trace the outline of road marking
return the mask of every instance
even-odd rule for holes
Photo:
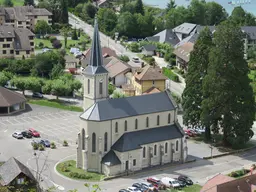
[[[7,129],[2,132],[7,132],[9,130]]]

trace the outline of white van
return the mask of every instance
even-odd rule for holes
[[[161,179],[161,182],[165,185],[167,186],[165,187],[174,188],[180,188],[180,185],[177,180],[167,177],[165,177]]]

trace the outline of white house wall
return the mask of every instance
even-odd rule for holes
[[[127,81],[125,76],[124,73],[120,73],[122,74],[118,74],[115,78],[115,84],[116,86],[120,86],[126,84],[126,80]]]

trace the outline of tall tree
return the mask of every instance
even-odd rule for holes
[[[207,74],[203,81],[203,90],[207,95],[202,106],[203,112],[206,108],[207,118],[218,120],[215,124],[222,129],[223,135],[223,143],[228,146],[236,147],[245,144],[253,135],[252,126],[255,115],[255,104],[252,87],[250,85],[250,81],[248,75],[249,70],[247,63],[244,59],[244,51],[243,34],[240,28],[228,22],[225,22],[218,26],[214,35],[213,43],[215,45],[210,53],[209,60],[209,65]]]
[[[189,10],[182,6],[178,6],[178,7],[169,11],[168,12],[165,17],[166,21],[166,26],[165,26],[167,29],[174,28],[179,25],[185,22],[192,22],[191,17]]]
[[[206,5],[205,9],[206,13],[206,25],[217,25],[223,21],[227,19],[228,15],[228,14],[224,8],[219,4],[215,2],[207,2]]]
[[[43,36],[46,35],[46,34],[51,32],[51,28],[46,21],[42,20],[39,20],[36,24],[35,29],[35,33],[39,34]]]
[[[68,24],[69,21],[68,16],[68,5],[67,0],[60,0],[60,8],[61,12],[60,23],[67,24]]]
[[[4,0],[3,5],[6,7],[13,7],[13,2],[10,0]]]
[[[98,10],[97,16],[100,30],[105,33],[108,34],[114,30],[116,26],[117,22],[117,16],[115,12],[112,9],[102,8]]]
[[[206,20],[205,15],[206,14],[205,9],[205,3],[206,5],[205,1],[196,0],[192,0],[189,7],[188,8],[189,11],[192,17],[192,22],[196,24],[203,25],[205,25]]]
[[[116,31],[117,30],[119,32],[119,36],[136,37],[137,33],[138,35],[138,30],[136,21],[136,17],[130,13],[129,12],[125,12],[119,15]]]
[[[209,53],[212,46],[212,39],[210,30],[206,27],[200,32],[199,37],[194,46],[194,48],[190,55],[190,59],[188,65],[188,71],[186,77],[186,87],[182,95],[182,105],[184,110],[183,119],[185,125],[189,125],[193,127],[198,126],[202,126],[202,125],[206,127],[205,136],[205,140],[210,140],[210,128],[207,122],[201,122],[201,118],[202,109],[201,104],[204,98],[202,87],[202,82],[206,74],[209,61]]]
[[[240,6],[239,7],[235,7],[232,12],[230,18],[231,21],[235,24],[240,26],[244,25],[246,16],[246,13],[244,9]]]
[[[175,0],[170,0],[168,4],[167,2],[167,9],[166,10],[168,11],[172,9],[176,8],[177,5],[175,4]]]
[[[24,6],[31,6],[29,5],[34,6],[35,6],[34,0],[24,0]]]
[[[140,13],[140,14],[144,15],[144,8],[142,0],[137,0],[135,4],[135,7],[134,8],[136,13]]]

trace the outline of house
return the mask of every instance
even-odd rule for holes
[[[102,55],[104,58],[113,56],[114,57],[118,57],[115,51],[107,47],[102,47],[102,52],[101,50],[102,54]],[[90,48],[83,53],[83,54],[85,58],[89,58],[91,54],[91,48]]]
[[[157,47],[156,46],[151,44],[147,44],[147,45],[142,46],[141,50],[142,48],[142,54],[144,54],[146,56],[151,56],[155,55],[155,54]]]
[[[35,178],[31,172],[28,167],[27,167],[15,158],[13,157],[0,166],[0,186],[9,186],[13,187],[17,189],[21,189],[24,184],[26,183],[26,187],[35,187],[37,182]]]
[[[19,28],[7,25],[0,25],[0,58],[12,58],[19,59],[31,57],[31,55],[34,55],[34,34],[29,30],[25,28]]]
[[[10,90],[6,88],[0,86],[0,115],[6,115],[11,114],[25,110],[26,105],[26,101],[27,101],[24,95],[18,93]]]
[[[177,36],[181,42],[184,38],[185,38],[189,36],[193,33],[195,32],[197,26],[196,24],[188,23],[184,23],[174,28],[173,31]]]
[[[65,69],[76,69],[78,64],[78,61],[74,56],[70,55],[65,55],[64,60],[65,58]]]
[[[241,27],[242,31],[245,35],[244,47],[245,49],[245,57],[247,60],[247,53],[248,49],[252,48],[250,47],[255,47],[256,45],[256,26],[243,26],[245,27]]]
[[[236,179],[225,175],[219,174],[214,177],[208,180],[201,190],[199,191],[202,192],[227,192],[231,191],[245,192],[254,192],[256,185],[256,174],[250,175]]]
[[[50,13],[47,9],[43,8],[35,8],[32,6],[17,6],[13,7],[1,7],[0,10],[0,25],[7,24],[5,25],[10,25],[14,27],[21,28],[26,28],[30,30],[34,31],[36,24],[39,20],[43,20],[47,22],[50,26],[52,23],[52,13]]]
[[[193,49],[194,45],[193,43],[189,42],[188,42],[176,48],[173,52],[176,56],[176,66],[180,69],[185,71],[183,72],[186,72],[188,68],[188,63],[190,58],[190,54]]]
[[[184,162],[187,158],[187,143],[182,129],[179,125],[177,119],[177,106],[170,95],[169,91],[138,96],[114,99],[110,99],[108,93],[108,85],[109,73],[103,64],[97,20],[95,20],[94,33],[90,63],[82,72],[84,77],[84,106],[83,104],[84,112],[80,115],[81,129],[78,135],[77,162],[77,167],[89,171],[103,173],[109,176],[122,174],[140,170],[148,167],[175,162]]]

